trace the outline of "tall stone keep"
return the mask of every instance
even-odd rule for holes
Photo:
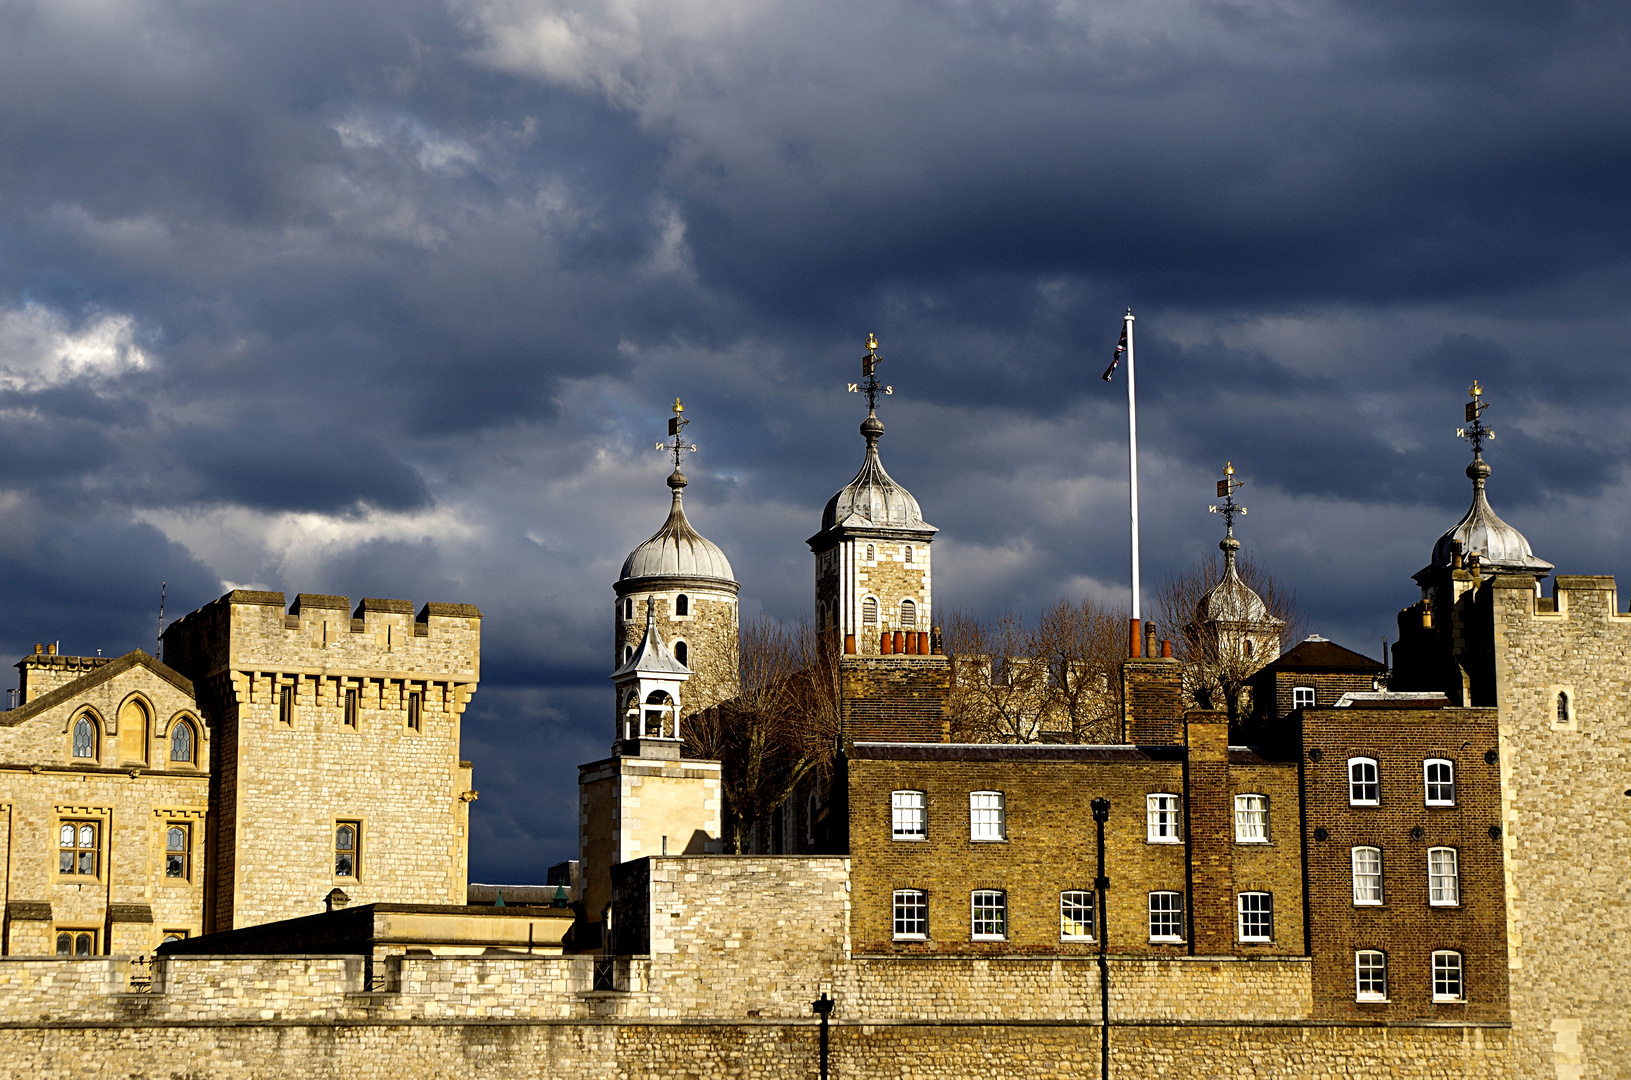
[[[681,401],[676,400],[668,428],[674,440],[667,448],[675,457],[675,467],[666,482],[672,493],[670,513],[660,530],[629,553],[615,587],[613,667],[621,667],[634,655],[645,635],[648,601],[673,657],[693,674],[687,685],[686,713],[703,709],[735,696],[739,687],[738,585],[724,552],[690,525],[683,507],[682,492],[689,482],[678,466],[682,451],[689,449],[680,437],[686,424]]]
[[[928,654],[932,621],[931,544],[937,529],[925,522],[918,501],[886,472],[877,448],[885,429],[875,409],[877,393],[892,393],[892,388],[877,382],[877,339],[869,336],[863,367],[864,382],[850,388],[868,394],[869,414],[859,429],[867,445],[861,467],[855,477],[829,500],[823,512],[820,531],[808,540],[816,561],[816,617],[819,630],[848,655]]]
[[[191,682],[210,735],[210,791],[204,842],[204,930],[221,931],[321,912],[327,895],[338,889],[353,903],[460,904],[467,894],[468,805],[474,798],[471,765],[460,756],[461,715],[478,684],[481,612],[471,605],[427,603],[417,613],[406,600],[364,599],[353,611],[346,597],[300,593],[286,612],[282,592],[235,590],[168,626],[163,637],[165,662]]]

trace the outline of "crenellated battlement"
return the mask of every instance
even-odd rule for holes
[[[285,611],[285,593],[236,589],[172,624],[163,635],[167,662],[198,681],[228,670],[266,670],[291,675],[360,675],[387,672],[435,673],[450,683],[478,681],[481,613],[474,605],[427,602],[416,613],[410,601],[365,597],[353,609],[347,597],[299,593]]]

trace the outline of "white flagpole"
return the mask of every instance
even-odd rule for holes
[[[1131,655],[1139,655],[1141,651],[1141,630],[1139,529],[1136,402],[1133,327],[1134,317],[1129,307],[1125,319],[1125,331],[1127,342],[1127,376],[1128,398],[1131,554],[1131,605],[1132,631]]]

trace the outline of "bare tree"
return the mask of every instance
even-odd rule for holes
[[[1062,601],[1045,610],[1034,629],[1027,627],[1017,614],[1007,613],[987,623],[965,612],[952,613],[946,624],[946,649],[954,664],[950,709],[954,738],[967,741],[1014,742],[1060,741],[1093,742],[1113,740],[1116,725],[1120,627],[1123,621],[1092,600]]]
[[[1199,606],[1225,577],[1225,563],[1216,555],[1209,555],[1185,570],[1167,575],[1156,595],[1156,609],[1163,628],[1174,633],[1176,656],[1183,662],[1186,705],[1197,708],[1225,710],[1234,723],[1251,703],[1245,699],[1246,682],[1252,674],[1277,657],[1280,651],[1303,636],[1304,620],[1297,604],[1295,591],[1249,557],[1237,555],[1234,566],[1239,582],[1261,599],[1262,613],[1224,606],[1221,618],[1203,618]]]
[[[727,850],[740,854],[753,823],[774,812],[812,771],[829,777],[838,741],[837,659],[808,623],[790,629],[764,615],[742,629],[740,649],[740,692],[735,697],[683,719],[681,727],[687,755],[721,761],[727,825]]]

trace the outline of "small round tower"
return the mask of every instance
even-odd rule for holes
[[[615,587],[613,668],[623,665],[639,648],[645,633],[647,604],[651,600],[656,624],[672,656],[693,673],[686,686],[683,714],[689,714],[737,695],[739,687],[738,584],[723,550],[696,531],[683,510],[682,492],[689,482],[678,466],[679,454],[687,448],[679,436],[687,422],[678,399],[668,427],[674,444],[662,444],[675,455],[675,468],[666,481],[672,493],[670,513],[660,529],[628,554]]]

